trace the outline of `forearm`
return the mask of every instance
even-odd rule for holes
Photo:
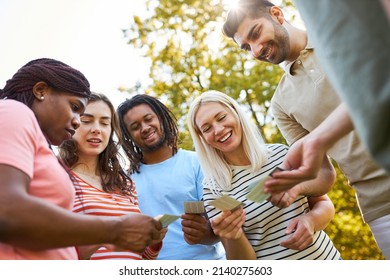
[[[335,170],[328,158],[325,154],[322,165],[320,169],[316,178],[312,180],[304,181],[298,185],[301,190],[300,193],[301,195],[310,196],[321,196],[328,193],[331,189],[336,179],[336,174]]]
[[[256,259],[256,255],[252,246],[249,242],[245,234],[243,232],[240,237],[237,239],[231,239],[221,238],[221,240],[225,249],[226,253],[226,258],[229,260],[252,260]]]
[[[114,231],[117,220],[113,218],[101,218],[77,214],[61,208],[35,197],[27,195],[24,196],[2,197],[2,209],[0,215],[1,224],[0,241],[17,246],[21,246],[26,248],[39,250],[78,245],[87,245],[103,243],[110,243],[114,241]]]
[[[315,231],[317,231],[325,229],[331,220],[333,219],[335,212],[334,206],[330,199],[325,195],[325,196],[309,198],[310,211],[306,214],[307,218],[310,220],[313,225],[314,232]]]
[[[341,103],[321,124],[310,133],[306,137],[306,141],[314,141],[318,142],[320,147],[322,147],[326,151],[332,147],[335,143],[354,129],[352,122],[349,115],[348,110],[345,104]]]

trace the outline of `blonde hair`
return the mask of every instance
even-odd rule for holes
[[[231,185],[232,177],[232,171],[230,166],[223,156],[222,152],[207,144],[202,136],[202,134],[196,124],[195,117],[199,109],[202,104],[214,102],[219,103],[225,107],[233,114],[237,121],[241,124],[243,133],[242,143],[245,153],[251,164],[251,172],[258,170],[266,163],[266,155],[264,142],[256,126],[246,117],[245,113],[239,104],[232,98],[221,92],[213,90],[205,92],[194,100],[191,104],[187,118],[187,123],[204,175],[204,182],[210,185],[211,190],[215,193],[225,190],[229,190]]]

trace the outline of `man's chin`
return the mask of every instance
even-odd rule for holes
[[[158,143],[147,145],[146,144],[145,151],[149,152],[153,152],[158,150],[163,147],[164,142],[158,142]]]

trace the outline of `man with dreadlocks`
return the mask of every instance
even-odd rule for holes
[[[203,175],[195,152],[178,149],[178,137],[179,133],[174,115],[164,104],[154,97],[145,94],[141,94],[127,100],[120,104],[117,110],[120,124],[122,146],[130,162],[130,172],[136,186],[141,212],[153,216],[157,216],[161,214],[168,214],[181,215],[182,221],[177,221],[171,224],[164,240],[164,244],[157,259],[204,259],[225,259],[225,254],[222,245],[212,231],[208,219],[202,215],[192,214],[184,214],[184,201],[201,201],[203,194]]]
[[[0,259],[77,259],[78,255],[75,246],[97,244],[113,244],[121,248],[142,252],[146,246],[159,239],[161,224],[152,218],[141,214],[136,214],[117,217],[97,217],[81,215],[71,211],[74,199],[74,189],[70,177],[51,149],[50,145],[59,145],[65,140],[69,140],[80,125],[80,116],[84,111],[90,94],[89,83],[82,73],[57,60],[43,58],[31,61],[18,70],[16,74],[6,82],[4,89],[0,91],[0,164]]]

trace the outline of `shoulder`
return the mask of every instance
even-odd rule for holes
[[[197,153],[193,151],[189,150],[179,149],[177,154],[176,154],[178,158],[177,159],[177,163],[179,163],[181,167],[186,168],[191,168],[195,170],[196,170],[200,169],[200,165]]]
[[[288,146],[284,144],[277,143],[275,144],[265,144],[265,152],[267,153],[268,157],[283,156],[287,154],[289,148]]]
[[[23,103],[15,100],[9,99],[5,99],[7,100],[0,100],[0,108],[1,112],[12,114],[13,113],[18,114],[22,113],[21,114],[33,115],[33,114],[32,110]]]
[[[0,120],[1,128],[6,129],[7,127],[12,128],[12,131],[23,129],[23,130],[28,129],[28,130],[32,129],[35,131],[39,126],[35,116],[32,110],[24,104],[18,101],[12,100],[0,100],[0,114],[2,117]]]
[[[196,152],[189,150],[179,149],[176,155],[181,158],[189,160],[187,159],[189,159],[193,160],[198,161],[198,157]]]
[[[0,112],[2,116],[8,115],[6,116],[13,119],[11,120],[13,121],[17,121],[21,119],[23,119],[23,121],[27,119],[36,120],[35,116],[32,110],[24,104],[21,102],[14,100],[0,100]]]

